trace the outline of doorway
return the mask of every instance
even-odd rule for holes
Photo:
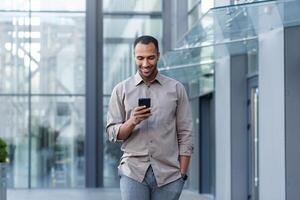
[[[248,199],[251,200],[259,200],[259,145],[258,147],[259,141],[259,135],[258,128],[259,126],[258,121],[259,99],[258,76],[251,78],[248,81]]]
[[[215,194],[215,133],[214,129],[215,125],[214,121],[214,96],[212,92],[208,94],[204,95],[199,98],[199,148],[199,157],[200,155],[199,163],[200,168],[199,187],[199,192],[203,194]]]

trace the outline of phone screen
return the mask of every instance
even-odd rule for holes
[[[146,106],[146,108],[149,108],[151,105],[151,99],[149,98],[139,98],[138,101],[138,105],[141,106]]]

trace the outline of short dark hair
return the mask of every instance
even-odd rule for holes
[[[158,52],[159,52],[159,48],[157,39],[151,36],[147,35],[142,35],[144,36],[141,36],[135,39],[134,45],[134,49],[138,43],[146,44],[153,43],[157,51]]]

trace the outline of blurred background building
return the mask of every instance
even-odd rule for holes
[[[49,1],[35,0],[1,0],[0,5],[0,136],[8,142],[9,151],[8,188],[70,188],[119,187],[117,167],[121,153],[119,149],[120,144],[108,144],[104,131],[106,120],[107,105],[113,88],[117,83],[136,73],[132,44],[136,37],[147,34],[159,39],[162,56],[159,65],[160,72],[181,81],[187,89],[193,112],[194,126],[193,134],[195,150],[190,164],[188,181],[184,188],[198,194],[207,194],[214,200],[294,200],[300,197],[300,145],[300,88],[300,1],[296,0],[110,0],[53,0]]]

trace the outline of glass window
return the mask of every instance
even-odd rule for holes
[[[254,48],[250,50],[247,52],[248,60],[247,58],[248,62],[248,76],[255,75],[259,74],[258,73],[258,53],[257,48]]]
[[[143,34],[150,34],[156,38],[160,38],[162,34],[162,20],[160,19],[152,19],[149,17],[140,17],[136,18],[133,16],[129,17],[131,18],[111,18],[105,17],[104,20],[104,38],[135,38]]]
[[[85,0],[48,1],[30,0],[2,0],[0,4],[0,114],[0,134],[8,143],[9,156],[8,181],[8,187],[19,188],[38,187],[52,188],[71,187],[85,187],[85,169],[84,145],[85,139]],[[36,12],[29,13],[29,9]]]
[[[24,10],[28,11],[30,7],[30,3],[29,0],[1,0],[0,6],[0,10],[13,10],[24,11]]]
[[[121,81],[134,74],[136,70],[135,71],[135,66],[133,58],[132,59],[133,55],[132,43],[130,41],[129,43],[117,44],[105,44],[104,49],[104,63],[103,76],[105,80],[103,84],[103,93],[106,94],[110,95],[114,86]],[[105,78],[107,77],[115,77],[113,78]]]
[[[32,37],[36,35],[36,38],[32,38],[31,43],[31,54],[32,58],[31,65],[31,75],[32,93],[39,93],[53,94],[57,93],[62,94],[84,93],[85,89],[85,13],[34,13],[31,19],[37,21],[36,25],[32,25]]]
[[[28,92],[29,65],[30,61],[29,55],[25,44],[28,43],[29,27],[25,25],[28,20],[28,16],[26,13],[4,12],[0,12],[0,72],[0,93],[24,93]]]
[[[125,12],[123,11],[130,12],[154,12],[161,11],[162,9],[162,5],[161,0],[150,0],[152,1],[146,0],[104,0],[103,3],[103,8],[104,12]]]
[[[191,13],[189,13],[188,18],[188,22],[189,28],[193,27],[200,18],[202,14],[201,11],[201,6],[199,5],[193,9]]]
[[[50,10],[57,11],[61,11],[59,10],[66,11],[85,11],[85,5],[86,1],[84,0],[63,0],[65,1],[59,0],[53,0],[49,1],[41,0],[30,0],[31,2],[31,10],[36,11],[41,11],[45,10],[50,11]]]
[[[59,11],[57,10],[64,11],[85,11],[85,0],[63,0],[65,1],[57,0],[46,1],[42,0],[1,0],[0,6],[0,10],[16,10],[29,11],[30,9],[33,11],[46,11],[44,10],[51,11]]]
[[[0,137],[4,139],[7,143],[9,155],[8,172],[8,187],[21,188],[26,188],[28,185],[29,155],[29,145],[28,122],[28,97],[17,96],[13,97],[0,96]]]
[[[200,3],[201,0],[188,0],[188,10],[190,10],[199,3]],[[211,1],[213,0],[209,0]]]
[[[31,151],[31,155],[32,159],[31,164],[32,171],[31,175],[32,187],[43,188],[59,188],[80,187],[84,187],[85,183],[84,141],[85,135],[85,101],[84,97],[32,97],[32,115],[31,119],[32,133],[31,142],[32,146]]]

